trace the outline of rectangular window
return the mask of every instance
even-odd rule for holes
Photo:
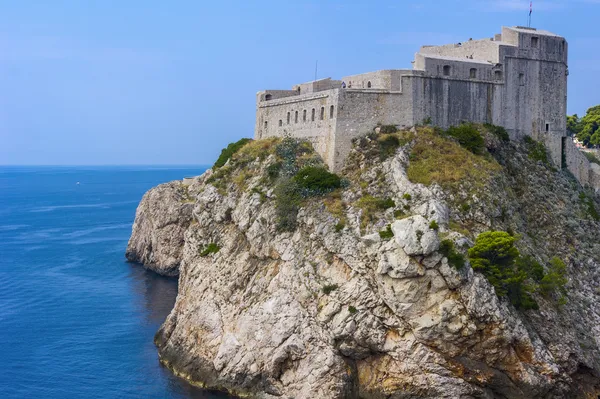
[[[266,120],[264,123],[264,127],[266,130],[268,126],[268,122]]]
[[[306,122],[307,116],[307,111],[305,110],[303,110],[303,122]]]
[[[539,38],[537,37],[532,37],[531,40],[531,47],[533,48],[537,48],[539,43]]]
[[[470,78],[472,79],[476,79],[477,75],[477,69],[475,68],[471,68],[470,71]]]
[[[287,115],[287,123],[289,126],[290,122],[290,112],[288,112]]]
[[[279,127],[283,126],[282,125],[282,120],[279,120]]]
[[[524,73],[519,73],[519,84],[520,86],[524,86]]]
[[[549,131],[549,125],[550,124],[546,123],[545,128],[546,133],[550,132]]]
[[[320,116],[320,120],[324,120],[324,112],[325,108],[323,107],[321,107]]]
[[[315,109],[313,108],[311,112],[311,121],[313,121],[314,123],[315,119]]]
[[[298,111],[295,111],[295,123],[298,123]]]
[[[330,108],[330,119],[333,119],[334,117],[334,105],[331,105]]]

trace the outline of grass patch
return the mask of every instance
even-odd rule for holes
[[[209,243],[205,248],[200,251],[200,255],[201,257],[205,257],[211,254],[216,253],[220,250],[220,247],[215,243]]]
[[[379,231],[379,235],[382,240],[389,240],[394,237],[394,234],[391,228],[391,226],[392,225],[388,224],[385,230]]]
[[[406,172],[410,182],[421,183],[428,186],[435,182],[445,189],[456,189],[463,181],[468,181],[476,188],[480,189],[486,186],[492,174],[501,170],[500,165],[491,158],[476,155],[450,140],[434,133],[432,128],[422,128],[416,138],[410,154],[410,162]]]
[[[439,230],[439,226],[437,222],[434,220],[432,220],[429,225],[429,228],[433,230]]]
[[[405,200],[409,201],[413,198],[412,197],[409,193],[404,193],[406,194],[403,194],[402,198]]]
[[[395,206],[394,201],[390,198],[377,198],[370,195],[365,195],[358,200],[355,205],[363,211],[361,217],[361,227],[366,227],[367,224],[372,221],[375,214],[382,211]]]
[[[293,178],[297,185],[305,190],[312,195],[321,195],[332,191],[340,187],[341,187],[341,180],[339,176],[333,173],[330,173],[325,167],[311,166],[307,166],[298,171]]]
[[[348,308],[348,312],[351,314],[355,314],[359,311],[353,306],[349,306]]]
[[[338,233],[342,231],[345,227],[345,223],[343,221],[339,221],[335,226],[334,229],[336,233]]]

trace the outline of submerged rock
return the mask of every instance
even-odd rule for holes
[[[352,156],[361,166],[344,172],[353,183],[337,197],[305,199],[297,213],[295,230],[283,232],[278,226],[277,203],[266,174],[275,157],[260,158],[211,178],[211,170],[185,189],[177,181],[149,190],[139,206],[126,257],[161,273],[172,274],[179,270],[179,292],[174,309],[155,336],[161,360],[179,375],[204,386],[261,398],[584,398],[600,394],[600,317],[599,222],[575,216],[581,211],[572,179],[531,163],[518,147],[506,145],[506,150],[495,149],[504,168],[492,184],[504,190],[485,188],[477,194],[412,183],[407,177],[406,167],[410,145],[399,149],[396,155],[380,163],[357,150]],[[561,306],[539,297],[540,310],[521,312],[496,295],[490,283],[468,265],[457,271],[439,251],[441,237],[455,241],[457,248],[469,244],[475,234],[490,229],[513,229],[523,236],[520,249],[544,259],[559,255],[569,262],[568,304]],[[400,212],[380,211],[370,222],[355,201],[368,193],[379,198],[392,198]],[[393,239],[377,233],[390,224]],[[212,243],[217,250],[207,254],[205,250]],[[472,206],[467,210],[464,197]]]

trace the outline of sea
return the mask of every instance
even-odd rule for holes
[[[153,337],[173,307],[177,292],[177,279],[161,277],[137,264],[128,263],[124,256],[138,204],[146,190],[161,183],[201,174],[207,168],[202,166],[170,167],[32,167],[0,166],[0,398],[174,398],[222,399],[228,396],[195,388],[172,374],[159,363]]]

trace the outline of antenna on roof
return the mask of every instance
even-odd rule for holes
[[[530,29],[531,25],[532,8],[532,0],[530,0],[530,8],[528,18],[528,25],[527,25]]]
[[[318,64],[318,60],[316,60],[315,69],[315,75],[314,79],[316,82],[317,78]]]

